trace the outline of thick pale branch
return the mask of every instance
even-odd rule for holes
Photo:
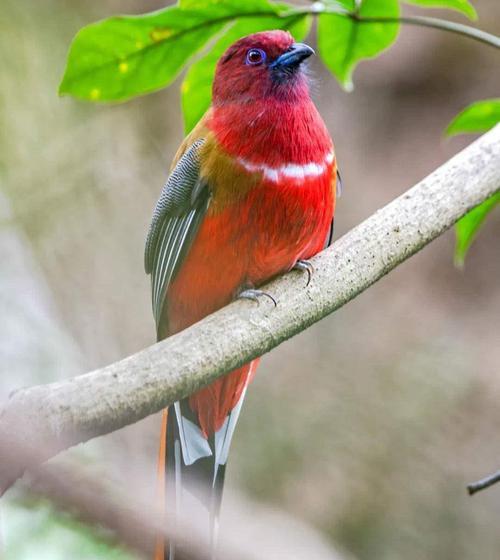
[[[67,381],[29,388],[15,393],[1,412],[0,441],[8,441],[9,435],[37,452],[37,461],[43,461],[70,446],[128,425],[162,409],[212,381],[222,374],[266,352],[342,306],[449,228],[469,210],[500,190],[500,126],[497,126],[414,187],[366,220],[313,260],[315,273],[311,283],[306,289],[304,275],[294,272],[277,279],[265,288],[279,300],[276,308],[265,300],[258,306],[251,302],[236,302],[182,332],[112,365]],[[19,455],[6,462],[15,466],[0,472],[0,487],[5,488],[33,463],[32,453],[29,461]],[[0,451],[2,457],[10,451],[7,444]]]

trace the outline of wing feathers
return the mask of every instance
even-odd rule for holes
[[[194,239],[208,207],[210,194],[206,183],[200,179],[200,165],[199,152],[205,141],[204,139],[199,139],[192,144],[181,157],[168,178],[155,208],[146,243],[145,254],[145,268],[147,273],[151,273],[153,310],[158,329],[163,315],[168,288]]]

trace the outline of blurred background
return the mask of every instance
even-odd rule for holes
[[[232,448],[226,491],[228,502],[235,492],[272,510],[285,510],[310,529],[318,540],[345,559],[490,559],[500,555],[500,486],[469,499],[464,484],[500,467],[500,305],[499,212],[494,212],[470,252],[463,271],[453,267],[454,233],[446,234],[344,308],[265,357],[248,396]],[[143,246],[152,211],[173,155],[183,136],[178,82],[169,89],[122,105],[98,106],[56,96],[70,40],[81,26],[115,13],[140,13],[164,6],[165,2],[149,0],[42,0],[3,0],[0,16],[0,397],[19,387],[69,377],[112,362],[155,342],[148,279],[143,272]],[[355,74],[355,91],[346,94],[316,59],[313,63],[315,99],[334,137],[345,188],[336,215],[336,238],[417,182],[472,140],[470,136],[445,141],[442,131],[454,115],[473,100],[499,96],[500,79],[498,51],[470,40],[436,31],[404,27],[395,46],[375,61],[363,62]],[[130,558],[70,519],[55,513],[46,503],[29,501],[14,489],[1,507],[6,559]],[[126,482],[136,468],[150,473],[153,494],[159,421],[158,415],[68,453]],[[480,28],[500,34],[499,0],[476,0]],[[453,13],[432,12],[461,22]]]

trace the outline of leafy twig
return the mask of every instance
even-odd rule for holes
[[[288,17],[295,14],[311,15],[332,14],[350,18],[358,23],[369,24],[386,23],[384,24],[397,23],[430,28],[442,30],[458,34],[494,47],[500,49],[500,37],[468,25],[458,23],[443,19],[424,16],[412,16],[390,17],[379,16],[369,17],[362,16],[355,12],[351,12],[340,7],[334,6],[327,6],[318,1],[309,6],[300,7],[280,14],[280,17]]]
[[[500,38],[492,34],[470,26],[454,22],[437,18],[422,16],[403,16],[398,18],[384,17],[362,17],[351,14],[349,17],[360,23],[398,23],[423,27],[433,28],[455,33],[478,41],[496,48],[500,49]]]

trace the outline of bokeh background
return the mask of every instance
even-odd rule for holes
[[[310,529],[343,559],[492,559],[500,556],[500,487],[469,499],[464,484],[500,467],[500,260],[499,256],[500,212],[491,216],[460,271],[452,265],[454,234],[449,232],[341,310],[265,357],[247,399],[232,448],[226,496],[237,493],[272,510],[285,510]],[[178,82],[167,90],[121,105],[91,105],[56,96],[69,43],[80,26],[116,13],[139,13],[164,6],[165,2],[149,0],[42,0],[2,0],[0,25],[0,397],[18,387],[70,377],[119,359],[155,341],[148,282],[142,267],[143,245],[152,210],[183,132]],[[314,97],[334,137],[345,188],[337,209],[336,238],[418,181],[472,140],[469,136],[445,141],[442,130],[456,113],[473,100],[498,96],[500,87],[499,56],[496,50],[457,36],[419,28],[404,27],[395,46],[376,60],[362,63],[355,75],[355,91],[346,94],[316,59],[313,63]],[[1,507],[7,559],[128,558],[125,552],[110,547],[84,527],[56,513],[45,503],[30,500],[14,490]],[[73,450],[69,454],[126,481],[136,469],[149,469],[153,485],[159,420],[157,416]],[[499,0],[476,0],[481,28],[500,34]]]

